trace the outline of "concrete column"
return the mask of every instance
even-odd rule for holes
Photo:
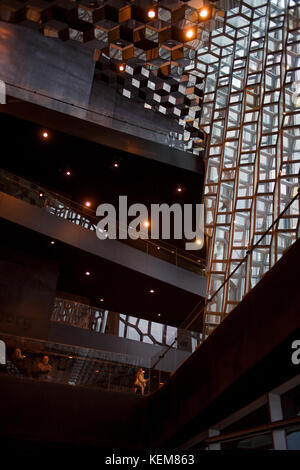
[[[283,418],[281,402],[281,398],[279,394],[269,393],[268,397],[269,401],[269,405],[271,422],[281,421]],[[285,430],[275,430],[272,432],[273,436],[274,450],[287,450]]]
[[[210,438],[215,437],[220,435],[220,431],[215,429],[209,429],[208,432],[208,437]],[[208,445],[208,450],[221,450],[221,443],[212,443]]]

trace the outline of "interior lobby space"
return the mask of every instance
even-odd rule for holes
[[[0,447],[32,452],[111,455],[113,449],[121,455],[148,455],[152,452],[192,459],[190,464],[199,465],[201,455],[238,455],[240,451],[300,451],[300,93],[300,0],[0,0],[0,423]]]

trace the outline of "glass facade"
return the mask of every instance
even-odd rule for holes
[[[271,433],[263,433],[265,434],[260,434],[250,437],[243,439],[238,439],[229,441],[222,444],[221,447],[222,450],[272,450],[274,449],[272,437]]]
[[[299,198],[295,201],[254,250],[251,249],[296,194],[299,185],[300,171],[300,0],[244,0],[225,14],[224,21],[218,29],[207,33],[207,39],[198,53],[196,68],[205,81],[203,114],[201,120],[201,127],[207,135],[206,172],[204,199],[206,210],[206,231],[210,241],[210,248],[207,272],[208,276],[207,298],[211,297],[240,262],[246,257],[246,261],[238,268],[229,281],[206,306],[204,324],[204,339],[243,298],[247,293],[278,260],[299,235]]]
[[[286,432],[287,451],[288,450],[300,450],[300,426],[296,426],[285,430],[287,431]]]

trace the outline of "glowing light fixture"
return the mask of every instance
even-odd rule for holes
[[[86,271],[85,274],[86,276],[90,276],[90,272],[88,271]]]
[[[148,17],[151,19],[155,18],[156,15],[155,10],[151,9],[148,11]]]
[[[91,202],[90,201],[86,201],[85,204],[86,207],[91,207]]]
[[[50,136],[49,135],[47,131],[45,131],[42,133],[42,137],[45,139],[46,139]]]
[[[177,188],[177,192],[182,192],[182,188],[180,186]]]
[[[69,176],[71,175],[71,173],[68,169],[68,171],[66,171],[66,175]]]
[[[119,67],[119,71],[122,72],[125,70],[125,65],[121,64]]]
[[[205,19],[208,18],[209,14],[209,10],[206,8],[204,8],[200,10],[199,15],[201,19]]]
[[[152,288],[149,292],[152,294],[155,292]]]
[[[197,239],[196,242],[196,244],[200,246],[201,247],[202,247],[204,242],[203,239]]]
[[[186,38],[191,39],[194,35],[194,30],[192,29],[188,29],[185,34],[186,36]]]
[[[144,227],[147,228],[151,225],[150,224],[149,221],[145,221],[143,224]]]
[[[55,241],[53,241],[49,242],[53,245],[55,244]]]

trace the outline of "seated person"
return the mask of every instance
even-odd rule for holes
[[[20,348],[15,348],[14,352],[13,353],[12,358],[15,359],[19,360],[19,359],[23,360],[26,356],[24,354],[23,356]]]
[[[15,348],[15,349],[12,355],[11,361],[12,363],[17,369],[21,374],[27,374],[28,366],[25,355],[23,355],[20,348]]]
[[[43,374],[43,376],[47,377],[48,374],[52,371],[52,367],[49,362],[49,357],[48,355],[44,355],[42,359],[37,364],[37,369],[39,373],[39,375]]]

